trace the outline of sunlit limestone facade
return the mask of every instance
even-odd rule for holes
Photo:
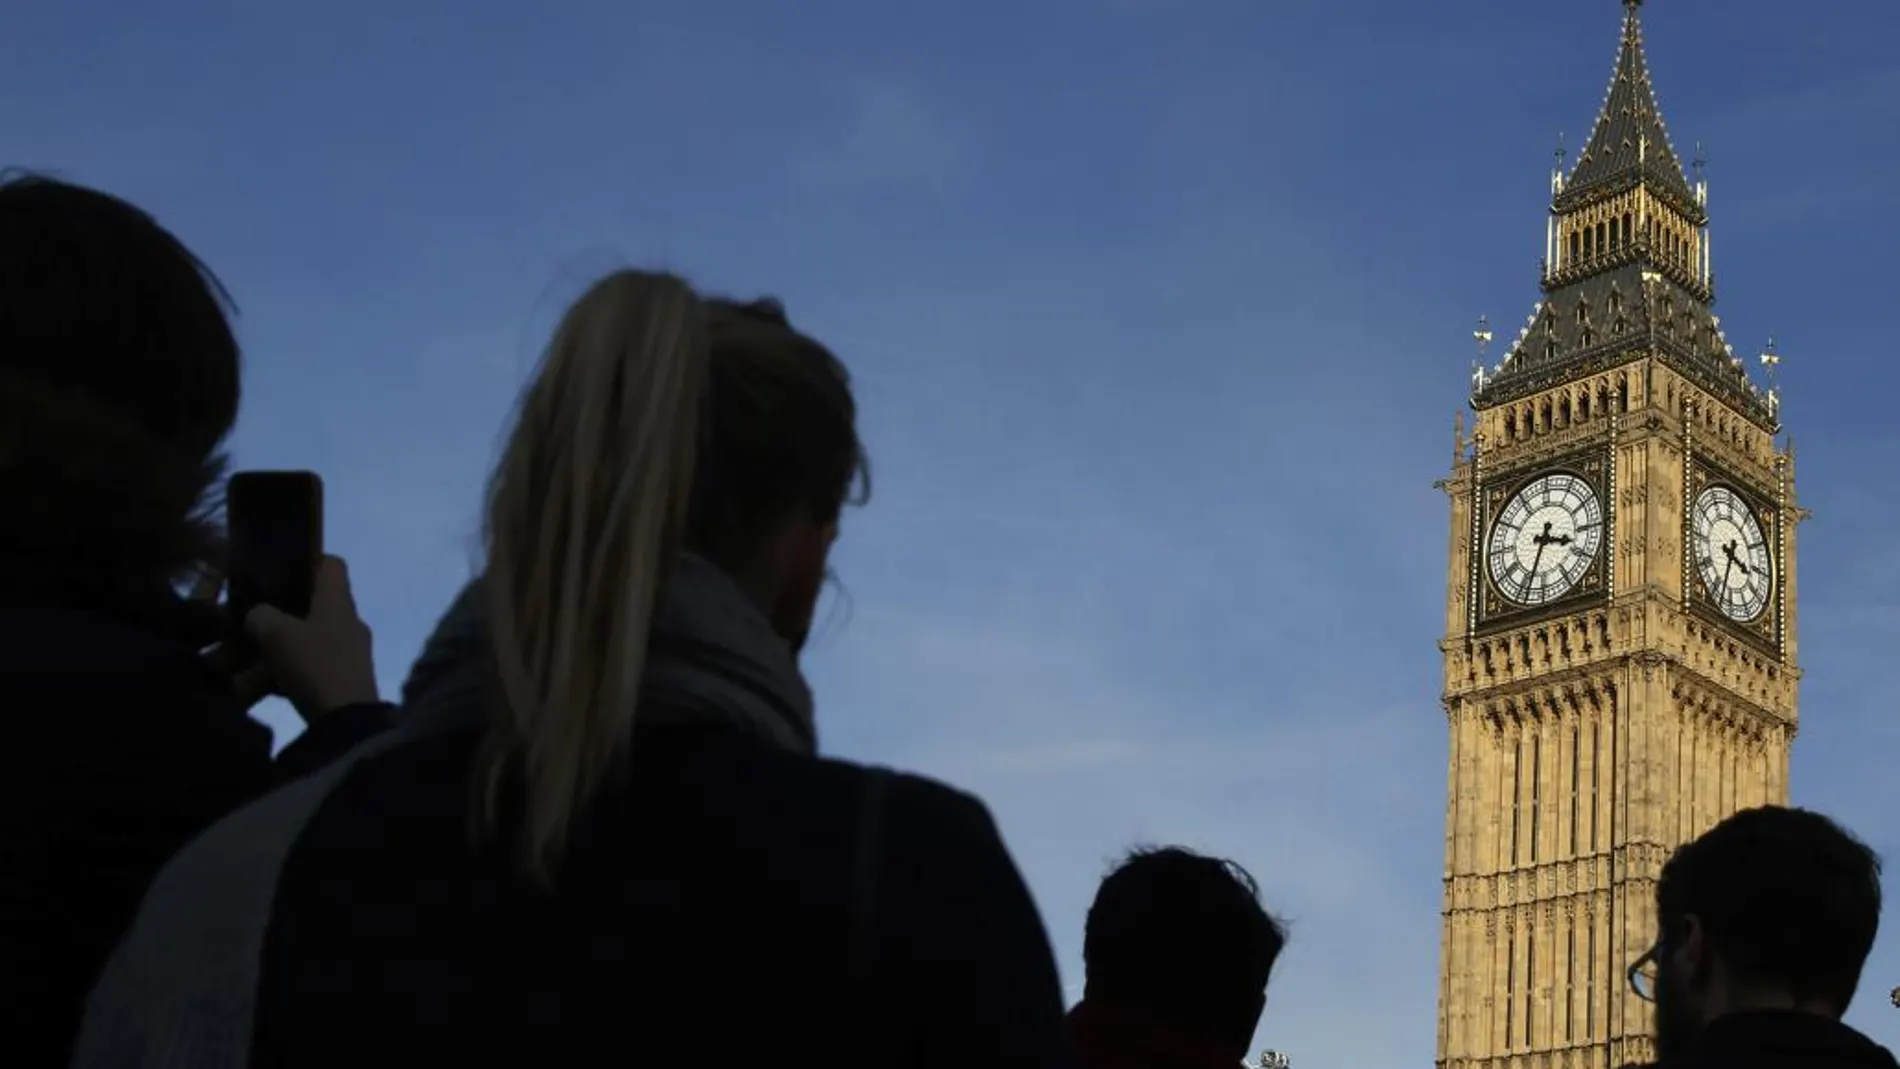
[[[1706,183],[1686,175],[1657,108],[1644,53],[1639,2],[1627,2],[1613,81],[1589,142],[1570,171],[1554,171],[1540,301],[1498,365],[1473,373],[1471,433],[1460,430],[1447,480],[1451,524],[1442,699],[1450,732],[1437,1063],[1442,1069],[1603,1069],[1652,1060],[1649,1007],[1632,993],[1625,970],[1654,940],[1654,883],[1669,852],[1741,807],[1787,800],[1789,750],[1797,727],[1796,528],[1804,514],[1795,502],[1793,451],[1781,448],[1778,394],[1755,386],[1716,318]]]

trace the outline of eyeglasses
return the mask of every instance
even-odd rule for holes
[[[1631,988],[1638,997],[1647,1002],[1655,1002],[1660,958],[1664,948],[1660,942],[1653,946],[1628,967],[1627,974]]]

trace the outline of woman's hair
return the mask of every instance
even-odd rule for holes
[[[521,790],[519,855],[528,875],[547,882],[564,853],[571,824],[600,787],[634,725],[652,618],[682,550],[691,549],[731,572],[740,571],[782,524],[801,514],[816,523],[834,522],[845,504],[868,493],[868,473],[847,372],[824,346],[792,329],[777,303],[703,300],[682,280],[667,274],[622,270],[595,283],[564,315],[525,394],[488,494],[486,591],[500,696],[478,767],[477,817],[484,827],[498,827],[503,794]]]
[[[147,213],[117,197],[42,176],[0,173],[0,512],[16,520],[0,526],[0,588],[11,594],[110,607],[152,596],[216,558],[213,492],[224,469],[218,447],[236,421],[241,356],[228,319],[229,297],[209,268]]]

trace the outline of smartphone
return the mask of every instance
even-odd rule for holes
[[[292,616],[303,617],[309,614],[315,574],[323,555],[323,485],[316,473],[301,471],[243,471],[230,476],[226,490],[226,511],[229,542],[227,609],[234,630],[240,631],[245,616],[257,605],[268,604]]]

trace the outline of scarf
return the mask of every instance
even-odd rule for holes
[[[493,681],[480,579],[467,585],[442,617],[403,689],[404,719],[397,729],[369,741],[338,762],[245,807],[201,835],[160,872],[130,929],[92,991],[72,1066],[81,1069],[245,1069],[249,1059],[264,946],[280,872],[304,826],[357,761],[425,735],[482,724]],[[710,563],[688,556],[668,585],[655,618],[637,719],[642,723],[717,724],[794,752],[815,752],[811,696],[789,647],[740,588]]]
[[[812,696],[787,642],[776,633],[762,611],[722,570],[696,555],[687,554],[665,588],[654,617],[636,722],[643,725],[672,725],[715,722],[773,746],[808,754],[817,750]],[[473,724],[485,715],[497,687],[490,657],[486,596],[481,578],[466,585],[439,621],[401,689],[405,721],[424,731]]]

